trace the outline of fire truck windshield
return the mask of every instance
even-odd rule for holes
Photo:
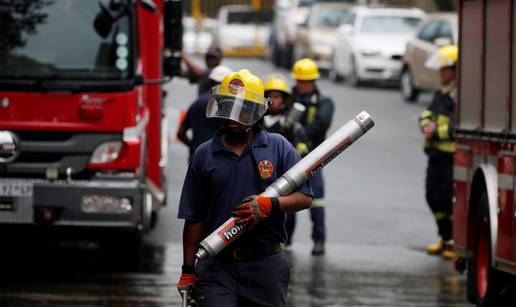
[[[131,25],[131,18],[129,14],[120,14],[113,23],[110,32],[104,38],[97,33],[94,26],[95,17],[101,10],[98,1],[86,0],[26,0],[6,1],[0,0],[0,27],[2,33],[0,37],[0,79],[11,79],[66,80],[123,80],[132,76],[133,64]]]

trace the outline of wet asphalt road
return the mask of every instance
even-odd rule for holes
[[[470,306],[465,300],[465,278],[454,271],[451,263],[424,253],[425,246],[437,240],[436,229],[430,212],[425,203],[423,186],[425,161],[421,148],[421,136],[417,128],[417,116],[430,101],[430,95],[424,95],[418,104],[406,104],[401,100],[397,90],[386,87],[367,87],[353,90],[344,84],[336,85],[324,79],[318,84],[323,91],[334,98],[336,106],[333,124],[330,130],[334,131],[362,110],[369,111],[376,123],[375,128],[329,165],[325,171],[327,194],[327,254],[322,257],[310,257],[311,244],[309,215],[305,212],[300,213],[293,246],[288,252],[291,264],[290,306],[427,306],[435,307]],[[181,262],[181,240],[182,222],[176,219],[177,205],[186,168],[187,150],[171,136],[169,168],[169,204],[161,213],[158,226],[146,239],[143,264],[136,270],[128,270],[119,263],[123,260],[100,254],[93,244],[64,244],[50,246],[37,240],[25,239],[21,243],[2,245],[0,259],[0,306],[180,306],[180,300],[175,287]],[[171,135],[175,135],[180,110],[188,107],[196,92],[196,87],[183,80],[176,80],[165,86],[170,90],[167,101]],[[234,69],[247,68],[262,77],[275,71],[269,63],[253,59],[228,59],[225,63]]]

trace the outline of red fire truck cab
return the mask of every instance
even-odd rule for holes
[[[516,2],[508,0],[460,0],[459,5],[460,34],[459,45],[460,52],[456,142],[457,148],[454,160],[454,176],[456,192],[456,200],[454,210],[454,239],[455,249],[461,257],[457,267],[461,270],[467,269],[467,285],[468,299],[478,306],[502,306],[499,302],[503,293],[516,279],[516,204],[515,200],[516,150]]]
[[[166,134],[166,119],[161,85],[164,79],[163,62],[167,61],[166,73],[171,77],[177,69],[177,57],[163,58],[164,51],[177,51],[177,46],[172,46],[180,35],[181,1],[157,0],[22,0],[3,2],[0,6],[0,27],[2,31],[0,42],[0,225],[20,228],[43,227],[59,232],[82,230],[103,239],[108,237],[126,247],[139,248],[142,236],[150,227],[160,207],[166,204],[165,170],[167,157]]]

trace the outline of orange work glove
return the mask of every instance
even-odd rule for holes
[[[186,290],[188,291],[193,289],[195,286],[197,281],[195,272],[194,271],[194,267],[192,266],[183,265],[182,268],[182,273],[179,280],[177,284],[177,288],[181,294],[181,291]]]
[[[239,224],[248,223],[252,226],[259,223],[264,219],[272,215],[280,212],[279,204],[279,200],[274,197],[270,197],[258,196],[254,195],[247,198],[243,200],[240,206],[233,211],[233,216],[238,217],[237,223]]]

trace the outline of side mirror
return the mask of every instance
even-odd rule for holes
[[[120,18],[130,13],[130,9],[124,1],[118,0],[99,0],[100,11],[95,17],[94,22],[94,26],[95,30],[102,38],[106,38],[111,32],[113,26],[116,21]]]
[[[348,24],[344,24],[340,26],[339,26],[338,30],[339,36],[349,36],[353,33],[353,29],[352,25]]]
[[[142,7],[154,13],[160,12],[158,7],[153,0],[141,0]]]
[[[179,75],[181,68],[181,60],[180,53],[182,49],[183,32],[182,19],[183,13],[182,0],[166,0],[164,4],[164,38],[165,56],[163,60],[163,71],[166,76],[171,77]]]
[[[433,42],[434,45],[438,47],[444,47],[442,46],[452,45],[453,43],[453,41],[448,37],[437,37]]]
[[[113,23],[114,25],[114,20],[110,14],[108,13],[102,8],[101,11],[96,16],[94,20],[94,27],[97,34],[103,38],[107,38],[112,29]]]

